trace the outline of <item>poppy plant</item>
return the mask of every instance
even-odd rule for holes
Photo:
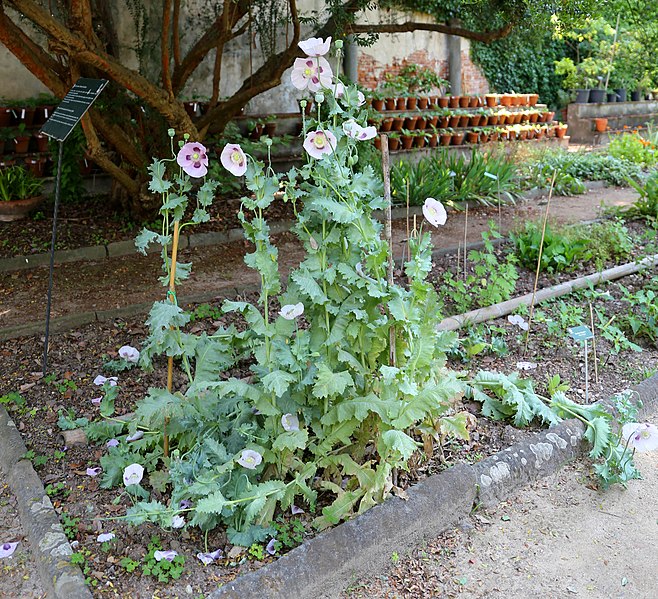
[[[444,225],[447,219],[447,213],[442,203],[431,197],[427,198],[422,208],[423,215],[433,226],[437,227],[441,225]]]
[[[314,158],[321,159],[326,155],[333,153],[337,141],[335,136],[330,131],[316,130],[308,133],[303,144],[303,146],[307,153]]]
[[[239,144],[227,144],[224,148],[220,156],[221,164],[232,174],[236,176],[241,176],[245,174],[247,167],[247,159],[245,154]]]
[[[333,73],[331,68],[327,60],[321,57],[308,57],[306,58],[297,58],[294,62],[291,74],[291,81],[294,87],[300,90],[308,89],[311,92],[316,92],[323,88],[328,88],[332,85]]]

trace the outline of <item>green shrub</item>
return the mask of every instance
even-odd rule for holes
[[[623,133],[616,136],[611,140],[608,149],[609,154],[613,157],[627,161],[645,167],[656,165],[658,162],[658,156],[656,153],[656,145],[652,140],[643,138],[637,131],[627,133]],[[650,136],[654,137],[650,132]]]
[[[554,229],[547,225],[545,233],[540,266],[540,271],[557,272],[566,270],[575,266],[577,262],[589,261],[593,256],[588,239],[580,236],[577,231],[564,229]],[[535,269],[537,265],[542,235],[542,227],[536,223],[528,222],[523,229],[512,233],[511,237],[516,249],[516,255],[521,264],[530,269]]]
[[[482,153],[474,149],[469,159],[446,152],[438,152],[432,156],[421,160],[415,166],[401,161],[391,169],[391,190],[394,201],[402,203],[406,201],[407,187],[409,191],[409,201],[411,205],[422,205],[427,197],[439,198],[443,203],[459,209],[464,202],[472,201],[487,205],[497,205],[500,196],[500,202],[514,202],[520,191],[518,178],[514,164],[506,158]]]
[[[636,190],[640,194],[640,198],[636,201],[630,209],[626,210],[626,214],[633,216],[640,216],[654,219],[658,219],[658,170],[651,173],[643,185],[636,182],[631,179],[628,181]]]

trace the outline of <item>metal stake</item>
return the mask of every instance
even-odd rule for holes
[[[59,141],[59,146],[57,172],[55,191],[55,199],[52,234],[50,257],[49,278],[47,297],[47,302],[44,346],[42,371],[44,376],[46,376],[48,356],[49,334],[52,295],[54,268],[54,257],[56,240],[57,226],[57,219],[60,197],[63,150],[63,141]]]
[[[589,401],[588,378],[588,341],[584,339],[585,362],[585,403],[589,405]]]

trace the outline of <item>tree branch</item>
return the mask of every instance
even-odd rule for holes
[[[174,0],[173,13],[173,23],[172,27],[173,35],[173,55],[175,68],[179,67],[181,59],[180,50],[180,0]]]
[[[239,90],[225,102],[221,102],[215,107],[210,110],[198,121],[197,126],[200,130],[210,125],[214,129],[221,130],[232,117],[253,97],[278,85],[282,75],[296,57],[303,54],[297,45],[300,40],[300,25],[297,8],[296,0],[289,0],[290,15],[293,26],[293,37],[288,47],[283,51],[270,57],[258,70],[245,80]]]
[[[161,42],[162,81],[163,87],[172,100],[174,97],[171,80],[170,67],[170,55],[169,50],[170,46],[172,19],[172,0],[164,0]]]
[[[503,38],[510,34],[514,26],[511,22],[498,29],[482,32],[474,31],[459,27],[435,23],[425,23],[407,22],[399,24],[392,23],[388,24],[353,24],[347,26],[346,31],[353,34],[364,33],[399,33],[412,32],[420,30],[436,32],[461,37],[475,41],[486,43]]]
[[[32,74],[36,77],[58,97],[64,97],[67,91],[66,80],[66,75],[60,64],[29,38],[6,14],[0,2],[0,41],[23,64],[29,69]]]
[[[225,0],[223,11],[201,37],[188,52],[181,63],[175,67],[172,79],[173,88],[176,95],[183,89],[189,78],[209,52],[221,43],[225,43],[241,34],[242,29],[237,32],[232,32],[233,27],[248,13],[248,2],[244,0],[238,0],[235,4],[230,0]],[[225,28],[220,26],[225,13],[230,16],[227,20],[229,27]],[[233,6],[234,11],[230,11]]]

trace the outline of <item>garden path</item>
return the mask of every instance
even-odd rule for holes
[[[616,486],[604,492],[593,490],[589,463],[580,461],[518,493],[489,512],[476,513],[458,529],[445,534],[413,552],[412,556],[402,556],[386,575],[355,585],[344,597],[376,599],[438,597],[468,599],[563,599],[569,597],[586,597],[594,599],[647,599],[658,596],[658,452],[636,454],[636,463],[644,479],[631,481],[626,489]],[[648,416],[650,422],[658,422],[658,411]],[[393,553],[395,546],[381,549]]]
[[[164,297],[164,289],[158,285],[156,278],[161,275],[160,257],[156,255],[143,256],[135,254],[111,259],[60,264],[56,266],[52,313],[53,318],[96,311],[113,310],[136,304],[153,302]],[[181,261],[193,263],[193,275],[180,287],[179,296],[186,297],[207,294],[221,296],[234,288],[258,284],[257,274],[245,267],[242,260],[246,247],[245,241],[182,250],[178,256]],[[42,322],[44,318],[48,277],[47,267],[0,274],[0,328]],[[601,188],[579,196],[553,198],[550,209],[551,218],[558,222],[576,222],[593,219],[600,215],[601,206],[624,206],[632,203],[637,197],[635,190],[624,188]],[[545,200],[533,200],[502,208],[503,232],[529,219],[538,219],[545,209]],[[464,213],[451,212],[445,226],[433,231],[433,240],[436,248],[455,247],[464,240]],[[285,233],[276,236],[282,275],[298,264],[302,255],[301,248],[292,234]],[[479,241],[482,231],[486,230],[489,219],[498,220],[497,208],[480,208],[469,211],[467,242]],[[394,224],[395,258],[401,257],[403,241],[406,237],[406,222],[398,219]]]

